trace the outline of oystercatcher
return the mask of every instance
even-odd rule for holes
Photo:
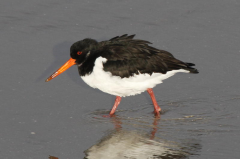
[[[157,49],[153,47],[149,46],[150,42],[143,40],[133,39],[135,35],[131,35],[124,34],[124,35],[115,37],[107,41],[97,42],[96,40],[88,38],[74,43],[70,49],[70,54],[71,58],[61,67],[48,78],[47,77],[46,82],[49,81],[57,76],[73,65],[77,65],[79,74],[85,83],[94,88],[97,88],[106,93],[117,96],[110,115],[114,114],[121,100],[121,97],[129,96],[139,94],[147,90],[147,91],[151,97],[154,107],[154,112],[158,117],[161,109],[158,105],[153,92],[152,88],[159,84],[164,80],[172,76],[177,72],[194,73],[198,73],[197,69],[193,68],[194,64],[183,62],[177,59],[170,53],[166,51]]]

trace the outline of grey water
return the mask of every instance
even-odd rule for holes
[[[132,158],[143,159],[147,158],[208,159],[239,159],[240,136],[240,86],[239,82],[240,74],[240,42],[240,2],[233,0],[192,1],[188,0],[179,1],[175,0],[171,1],[160,0],[156,1],[118,1],[74,0],[28,1],[1,0],[0,5],[0,68],[1,73],[0,92],[0,158],[7,159],[17,158],[22,159],[42,159],[54,156],[60,159],[93,158]],[[99,41],[108,39],[123,34],[136,34],[136,38],[150,41],[154,47],[169,51],[177,58],[183,61],[195,63],[200,74],[178,74],[168,79],[153,89],[158,103],[163,110],[160,118],[154,117],[151,99],[146,92],[135,96],[123,98],[113,118],[104,117],[111,109],[114,103],[115,97],[89,87],[82,81],[77,72],[77,68],[73,66],[64,73],[48,83],[43,81],[69,59],[69,47],[76,41],[89,37]]]

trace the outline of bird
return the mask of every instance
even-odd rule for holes
[[[122,98],[123,97],[136,95],[146,91],[149,93],[154,107],[154,113],[156,116],[160,116],[161,109],[156,100],[153,90],[153,88],[164,80],[179,72],[196,74],[199,73],[197,69],[193,67],[196,64],[181,61],[175,58],[170,52],[152,47],[150,42],[145,40],[135,39],[135,34],[131,35],[125,34],[124,35],[115,37],[104,41],[99,42],[91,38],[87,38],[73,43],[70,49],[70,59],[49,77],[45,80],[48,82],[62,73],[70,67],[77,64],[79,74],[83,81],[91,87],[96,88],[106,93],[116,96],[115,102],[109,114],[111,116],[114,114]]]

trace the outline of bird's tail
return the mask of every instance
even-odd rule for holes
[[[195,66],[195,64],[191,63],[185,63],[187,66],[188,67],[183,69],[190,71],[190,73],[194,73],[195,74],[199,73],[199,71],[197,69],[192,67],[193,66]]]

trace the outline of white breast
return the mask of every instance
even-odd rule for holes
[[[158,84],[162,83],[162,81],[172,76],[176,73],[179,72],[183,72],[188,73],[189,71],[183,69],[170,71],[165,74],[157,73],[153,73],[152,75],[146,74],[148,73],[136,75],[126,78],[122,78],[117,76],[113,76],[110,72],[105,72],[103,69],[103,65],[107,60],[106,58],[100,57],[96,59],[94,68],[92,73],[88,75],[82,76],[81,77],[85,83],[94,88],[97,88],[104,92],[117,96],[123,97],[128,96],[139,94],[147,90],[147,88],[152,88],[156,86]]]

